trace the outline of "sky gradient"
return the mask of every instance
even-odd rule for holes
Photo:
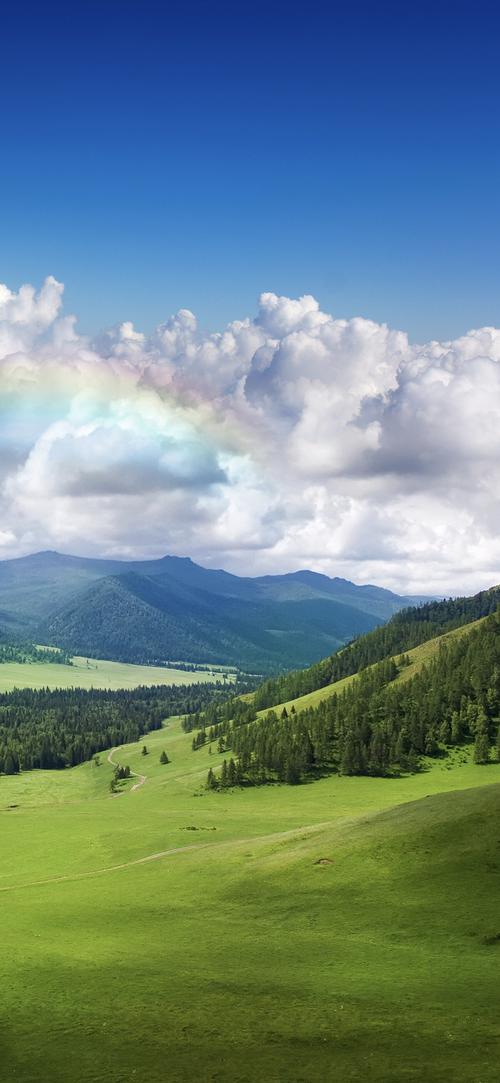
[[[83,332],[131,319],[149,329],[180,307],[190,307],[209,330],[252,311],[262,290],[295,297],[312,292],[326,310],[338,316],[362,315],[406,330],[413,341],[455,337],[472,327],[499,322],[500,86],[498,67],[499,16],[494,4],[308,4],[206,4],[90,3],[30,5],[3,13],[0,279],[17,288],[25,281],[40,283],[48,273],[65,282],[68,309],[77,312]]]
[[[0,290],[0,556],[11,557],[43,548],[103,556],[159,556],[169,552],[248,575],[306,567],[411,593],[467,593],[500,581],[500,264],[499,15],[489,4],[269,5],[89,3],[29,5],[3,14],[1,67]]]

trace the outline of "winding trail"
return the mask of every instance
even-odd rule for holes
[[[155,853],[123,863],[77,873],[61,875],[14,885],[7,885],[0,887],[0,893],[9,892],[37,886],[42,886],[54,883],[77,881],[81,879],[97,876],[118,871],[137,865],[143,864],[185,851],[201,849],[212,844],[199,843],[175,848]]]
[[[130,792],[133,792],[139,789],[147,780],[147,776],[136,772],[130,769],[130,773],[132,777],[138,778],[139,781],[132,786]],[[111,765],[117,767],[121,765],[113,759],[113,753],[117,752],[119,747],[123,746],[116,746],[109,751],[107,759]]]
[[[274,842],[295,836],[302,839],[315,832],[321,832],[324,828],[332,825],[333,821],[326,821],[319,823],[295,828],[280,832],[245,838],[227,839],[218,842],[196,843],[164,850],[117,864],[96,869],[66,874],[15,884],[0,886],[0,894],[40,886],[45,886],[54,883],[68,883],[112,873],[163,859],[170,856],[193,851],[221,848],[234,845],[247,845],[260,842]]]

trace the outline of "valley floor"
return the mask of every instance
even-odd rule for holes
[[[221,793],[205,791],[206,772],[223,758],[203,747],[195,753],[176,719],[163,730],[136,744],[114,751],[113,758],[146,779],[137,790],[134,777],[115,797],[108,790],[114,767],[106,759],[62,772],[40,772],[0,779],[0,900],[4,946],[0,961],[2,1080],[35,1083],[210,1081],[214,1083],[311,1083],[333,1081],[492,1083],[498,1079],[500,984],[500,764],[476,768],[461,749],[420,774],[397,780],[332,777],[297,787],[272,786]],[[158,762],[164,748],[172,762]]]
[[[114,690],[136,688],[142,685],[187,685],[221,680],[231,684],[234,679],[233,673],[223,668],[184,670],[171,667],[142,665],[75,656],[72,665],[41,662],[8,662],[0,664],[0,692],[8,692],[16,688],[41,688],[60,689],[77,687],[87,689],[107,689]]]

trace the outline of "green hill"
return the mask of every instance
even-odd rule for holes
[[[140,689],[138,693],[21,691],[0,697],[0,715],[7,745],[20,741],[46,755],[48,735],[60,745],[60,770],[27,770],[0,778],[0,893],[7,950],[0,961],[3,1054],[9,1080],[32,1083],[42,1074],[55,1083],[122,1083],[126,1077],[144,1083],[207,1081],[214,1083],[318,1083],[324,1080],[432,1083],[496,1083],[500,1040],[498,1014],[500,761],[492,750],[500,715],[500,617],[474,602],[450,614],[443,608],[425,622],[410,615],[401,622],[401,642],[424,623],[431,635],[417,645],[368,662],[364,667],[289,703],[285,718],[264,708],[257,719],[251,698],[226,700],[224,689]],[[220,781],[231,756],[250,756],[242,786],[206,788],[207,771]],[[191,710],[190,721],[205,720],[207,739],[195,747],[184,718],[161,719],[177,710]],[[100,750],[100,756],[75,768],[64,767],[71,755]],[[130,767],[130,777],[115,779],[116,765]],[[288,763],[299,767],[298,779],[288,777]],[[98,736],[119,746],[103,751]],[[304,785],[260,785],[279,779]],[[282,741],[285,771],[275,757]],[[72,746],[64,728],[73,718]],[[350,666],[356,644],[344,651]],[[298,762],[301,748],[313,761]]]
[[[142,755],[144,740],[117,750],[113,756],[146,779],[137,791],[135,778],[123,783],[117,798],[108,793],[113,769],[103,754],[100,767],[89,764],[63,772],[40,771],[2,780],[0,879],[4,935],[9,945],[0,962],[5,1078],[31,1083],[42,1073],[54,1083],[121,1083],[126,1076],[143,1083],[207,1081],[253,1083],[370,1079],[374,1083],[496,1081],[499,1046],[498,924],[499,764],[482,769],[460,753],[429,764],[426,772],[397,779],[329,776],[310,786],[247,788],[228,799],[203,787],[208,763],[220,764],[223,756],[205,747],[193,755],[189,738],[174,721],[146,738],[148,755]],[[171,763],[159,763],[164,748]]]
[[[404,609],[393,616],[385,625],[357,638],[345,648],[307,668],[268,679],[256,690],[254,702],[257,709],[268,707],[291,700],[350,676],[379,661],[404,653],[420,644],[453,629],[472,622],[495,612],[500,603],[500,587],[496,586],[471,597],[463,597],[428,603]]]
[[[472,742],[477,763],[488,763],[495,749],[500,754],[500,589],[496,588],[472,598],[426,605],[399,613],[384,627],[361,637],[342,651],[301,673],[288,674],[266,682],[252,694],[226,705],[210,706],[201,718],[186,721],[190,729],[195,721],[200,729],[194,740],[194,748],[208,738],[223,741],[228,752],[228,762],[221,777],[209,776],[209,785],[219,787],[279,781],[293,784],[329,772],[376,775],[418,770],[422,756],[443,756],[448,748]],[[407,649],[416,638],[420,645]],[[383,654],[389,643],[391,654]]]
[[[433,637],[416,647],[406,652],[405,665],[398,668],[398,673],[395,679],[395,683],[409,680],[421,670],[422,666],[427,664],[436,657],[442,647],[448,644],[475,629],[485,617],[479,620]],[[355,673],[327,685],[321,686],[313,691],[286,701],[272,705],[272,710],[280,715],[284,709],[289,712],[293,709],[297,713],[316,707],[323,701],[341,693],[357,679],[359,674]],[[242,697],[247,703],[255,703],[256,697],[256,692],[249,692]],[[264,717],[268,712],[269,708],[262,708],[256,712],[257,717]],[[400,662],[401,652],[390,656],[396,665]]]

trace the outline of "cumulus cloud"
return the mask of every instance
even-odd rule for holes
[[[77,332],[75,317],[62,313],[62,284],[49,277],[38,291],[26,285],[17,292],[0,285],[0,554],[8,557],[47,546],[87,554],[141,556],[173,552],[246,574],[283,571],[305,566],[364,582],[375,581],[401,591],[438,593],[475,589],[500,580],[500,512],[497,496],[500,480],[500,330],[482,327],[454,341],[412,345],[404,332],[361,318],[346,320],[324,313],[311,295],[296,299],[263,293],[256,314],[210,334],[200,330],[194,313],[184,308],[148,334],[126,321],[91,340]]]

